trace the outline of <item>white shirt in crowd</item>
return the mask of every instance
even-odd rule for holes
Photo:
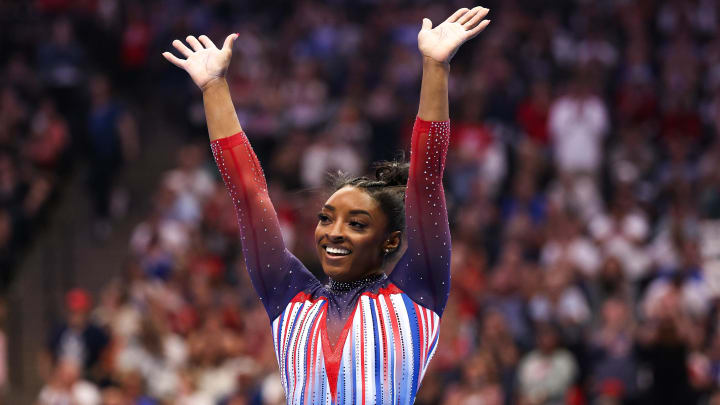
[[[570,173],[584,172],[589,173],[596,173],[600,166],[602,157],[602,140],[608,130],[608,116],[606,108],[601,99],[595,96],[579,97],[565,96],[556,100],[552,105],[549,112],[549,129],[554,149],[556,166],[563,172]]]

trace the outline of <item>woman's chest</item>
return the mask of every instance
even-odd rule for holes
[[[309,396],[323,402],[326,394],[337,403],[394,403],[410,401],[414,396],[437,343],[439,317],[433,312],[417,304],[397,288],[384,288],[375,293],[364,293],[355,299],[345,316],[335,300],[324,297],[313,298],[300,293],[272,323],[272,330],[281,377],[288,397],[298,401]],[[329,327],[335,329],[335,333],[328,333]],[[320,403],[313,400],[307,403]]]

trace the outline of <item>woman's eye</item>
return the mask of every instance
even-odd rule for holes
[[[318,218],[321,223],[325,223],[325,222],[329,221],[329,217],[327,215],[320,213],[319,215],[318,213]]]
[[[363,223],[355,221],[351,221],[350,224],[353,227],[361,229],[365,228],[367,225]]]

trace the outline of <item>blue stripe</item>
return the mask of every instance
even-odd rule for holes
[[[436,334],[432,344],[431,345],[429,350],[428,351],[428,355],[426,361],[426,367],[429,362],[431,357],[430,354],[432,354],[433,351],[438,341],[439,335],[439,330]],[[437,325],[436,328],[437,330],[439,327],[439,325]]]
[[[410,327],[412,334],[413,359],[413,366],[412,381],[411,394],[410,398],[414,397],[417,389],[419,373],[422,366],[420,364],[420,348],[423,342],[420,342],[419,321],[417,311],[413,301],[405,294],[401,294],[406,306],[409,319]]]
[[[275,336],[277,339],[277,346],[275,349],[276,353],[274,353],[278,356],[278,360],[280,360],[280,334],[282,330],[282,324],[283,318],[285,315],[285,311],[282,311],[278,317],[278,329],[276,333],[275,332]]]
[[[379,326],[376,313],[377,310],[375,304],[376,300],[370,299],[369,301],[372,309],[371,314],[373,322],[374,341],[375,351],[375,402],[379,403],[382,397],[381,384],[380,385],[381,377],[380,364],[382,360],[380,350],[380,342],[378,332],[378,328]]]
[[[286,310],[281,312],[279,317],[278,326],[278,330],[276,335],[277,337],[277,345],[276,349],[277,353],[276,353],[278,361],[281,359],[280,352],[281,354],[281,347],[280,349],[281,342],[282,324],[283,326],[284,316],[287,309],[286,307]]]
[[[356,401],[357,397],[357,389],[356,370],[356,366],[357,362],[356,357],[356,335],[354,332],[354,328],[351,324],[351,331],[352,337],[351,342],[352,362],[352,394],[353,401]]]

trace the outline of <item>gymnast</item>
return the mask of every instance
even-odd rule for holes
[[[314,239],[322,267],[330,282],[320,282],[284,245],[276,213],[271,203],[263,171],[237,118],[225,77],[237,33],[228,36],[219,50],[207,36],[188,36],[185,43],[176,39],[172,44],[186,59],[164,52],[163,57],[188,73],[202,93],[213,155],[237,212],[244,259],[253,285],[269,316],[280,373],[288,404],[411,404],[438,343],[439,322],[449,295],[451,242],[442,179],[449,139],[448,64],[461,44],[477,35],[491,22],[484,19],[489,10],[483,7],[461,8],[436,27],[425,17],[418,35],[418,47],[424,61],[418,113],[412,133],[409,165],[394,162],[377,165],[374,177],[338,177],[335,191],[320,209]]]

